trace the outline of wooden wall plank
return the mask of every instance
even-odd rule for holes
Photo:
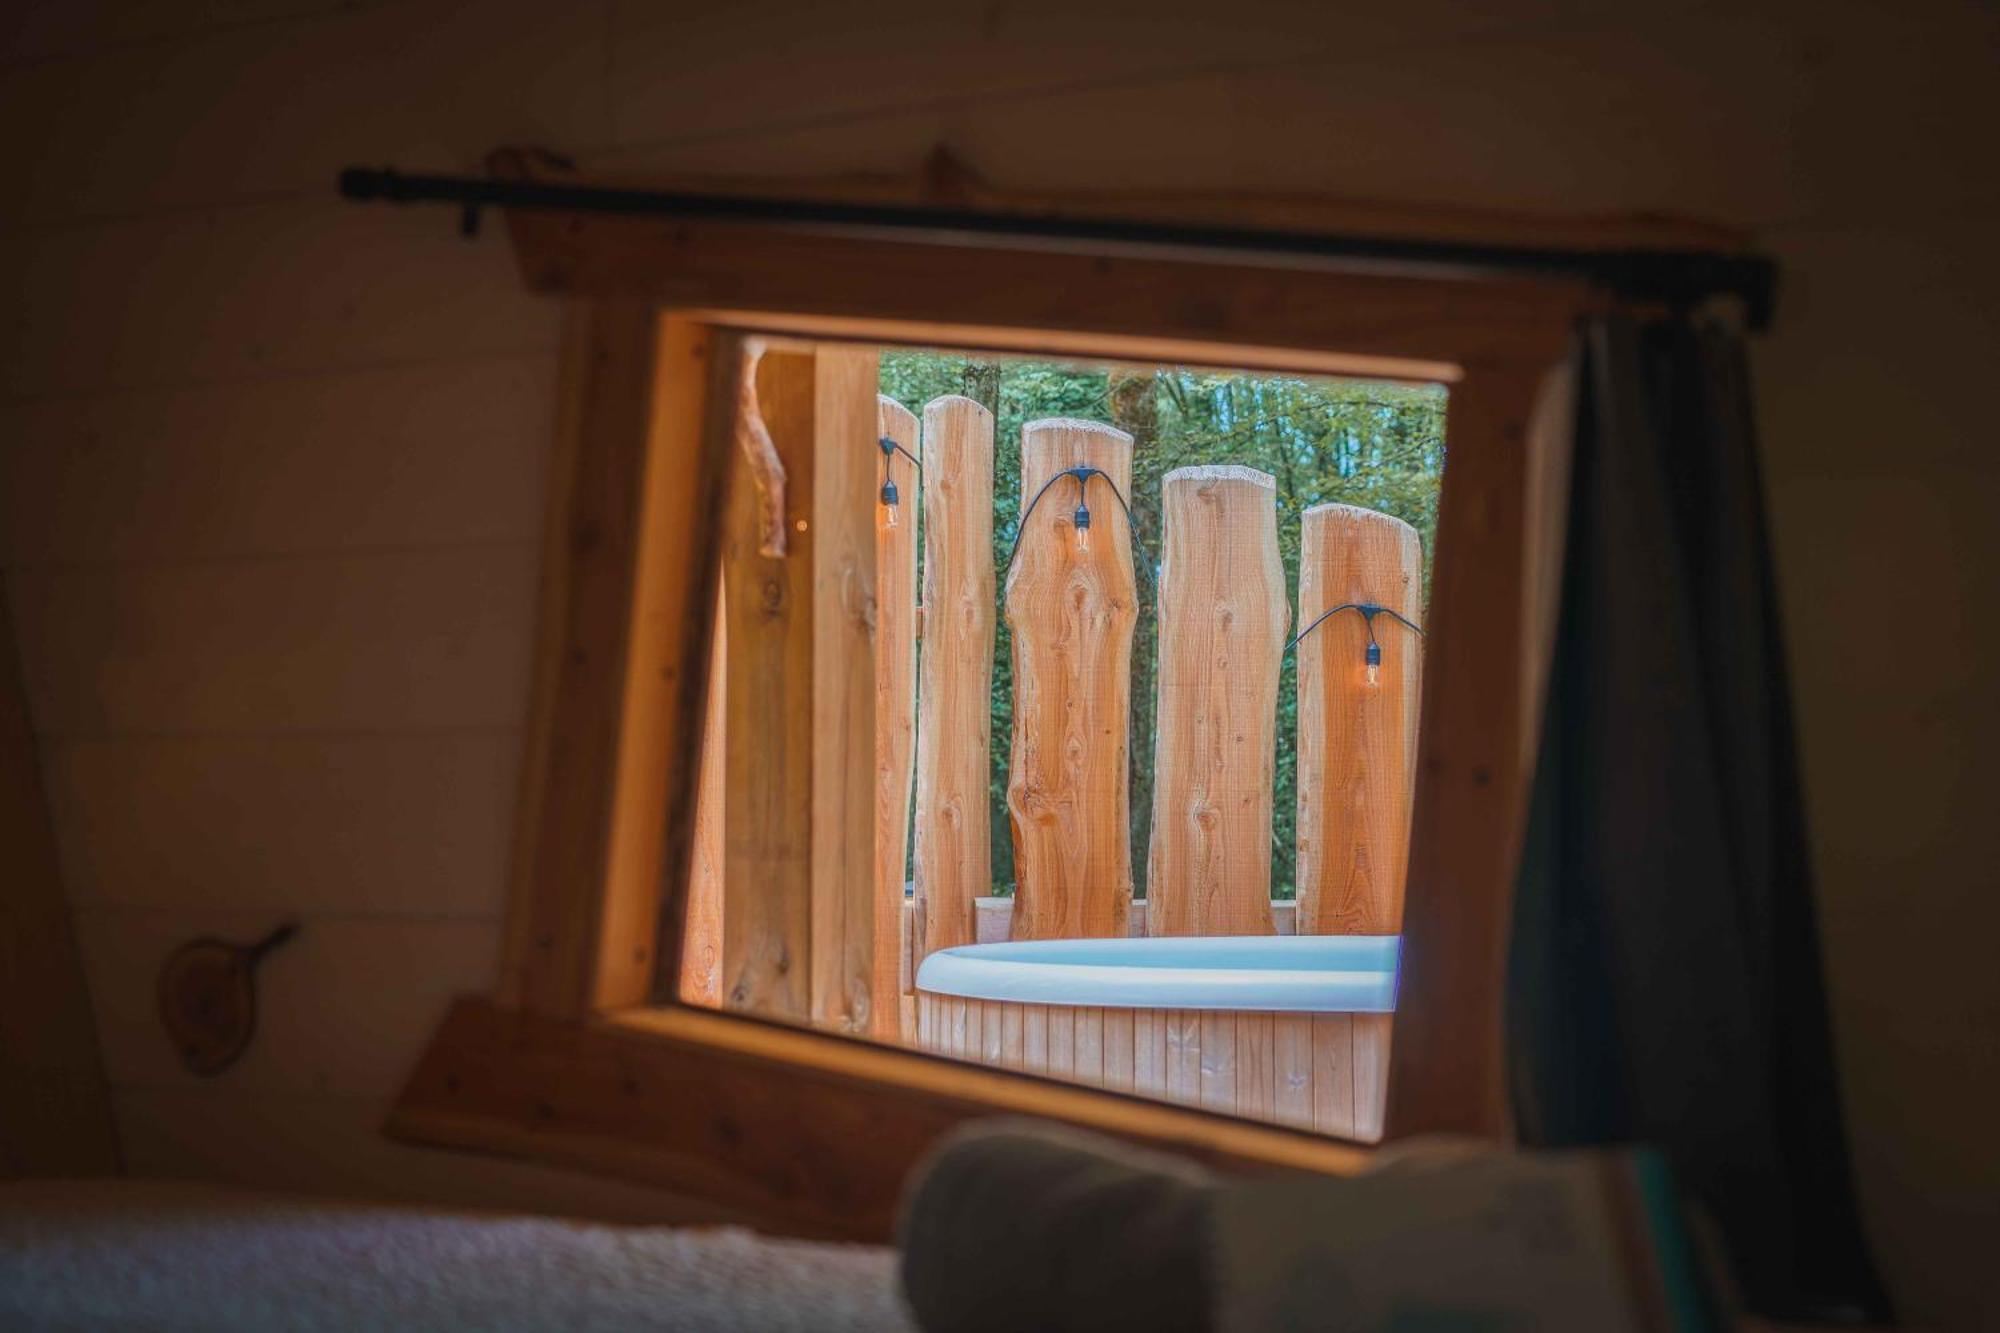
[[[879,468],[879,356],[873,348],[825,344],[814,351],[811,544],[791,559],[811,559],[811,882],[810,998],[813,1022],[856,1034],[892,1036],[898,1023],[898,991],[893,980],[876,974],[877,939],[893,934],[900,913],[878,893],[876,862],[876,699],[877,547]],[[892,949],[882,965],[894,969],[897,957]]]
[[[60,396],[0,404],[0,561],[11,567],[145,562],[535,541],[541,529],[556,391],[556,358],[537,352],[525,355],[469,356],[398,366],[104,396]]]
[[[26,695],[37,732],[67,736],[177,732],[281,733],[518,727],[527,690],[534,614],[535,552],[530,544],[508,542],[488,547],[316,554],[248,562],[198,562],[127,567],[14,570],[9,576]]]
[[[875,1001],[873,1036],[896,1039],[900,1004],[889,1004],[887,997],[904,993],[903,962],[909,946],[905,909],[910,827],[916,752],[917,546],[922,485],[920,472],[901,454],[885,457],[882,466],[899,491],[893,516],[884,505],[876,515],[875,758]],[[878,395],[877,433],[920,459],[918,418],[892,399]]]
[[[46,805],[36,748],[16,671],[17,656],[7,598],[0,591],[0,847],[5,847],[8,891],[0,895],[0,1178],[111,1175],[119,1165],[89,994],[77,952]]]
[[[916,779],[915,891],[922,930],[922,954],[976,940],[975,900],[988,894],[990,886],[990,830],[988,816],[988,758],[991,744],[990,689],[994,633],[994,577],[992,547],[993,423],[990,412],[968,398],[950,395],[927,404],[923,413],[925,548]]]
[[[765,516],[742,452],[732,451],[723,558],[729,676],[725,729],[723,992],[727,1008],[804,1022],[811,1016],[813,710],[814,530],[815,363],[811,352],[772,349],[755,368],[755,397],[783,470],[783,555],[766,554]]]
[[[1129,730],[1130,658],[1138,612],[1131,532],[1116,497],[1131,491],[1132,437],[1096,422],[1057,418],[1027,422],[1022,431],[1021,512],[1042,496],[1020,533],[1014,566],[1006,578],[1005,605],[1012,636],[1015,703],[1008,804],[1016,874],[1011,933],[1016,940],[1123,936],[1133,891],[1129,831]],[[1082,549],[1072,519],[1082,500],[1094,517]],[[1059,475],[1081,465],[1108,473],[1079,487]]]
[[[1164,479],[1154,808],[1148,875],[1147,929],[1151,935],[1271,935],[1269,842],[1273,802],[1278,675],[1289,614],[1277,542],[1275,481],[1266,474],[1236,464],[1179,468]]]
[[[225,910],[231,908],[498,918],[505,908],[506,852],[517,792],[522,731],[512,727],[390,733],[216,734],[43,738],[45,777],[70,900],[78,908],[117,906]]]

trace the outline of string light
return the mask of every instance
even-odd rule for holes
[[[1372,688],[1379,686],[1383,656],[1382,647],[1375,633],[1375,618],[1379,615],[1386,615],[1421,636],[1424,632],[1421,627],[1391,608],[1374,603],[1354,602],[1341,604],[1322,613],[1296,635],[1285,647],[1284,652],[1289,653],[1307,636],[1335,614],[1352,610],[1363,616],[1367,637],[1363,658],[1365,683]]]
[[[882,454],[882,482],[879,492],[879,497],[884,527],[890,529],[898,527],[899,492],[894,480],[889,474],[889,465],[895,454],[901,453],[915,466],[920,478],[922,471],[921,461],[891,437],[881,435],[877,442]]]
[[[1086,504],[1079,503],[1072,516],[1077,552],[1081,555],[1088,555],[1090,548],[1091,513]]]
[[[1048,492],[1066,478],[1074,479],[1077,485],[1077,504],[1071,514],[1077,553],[1087,555],[1091,548],[1092,515],[1087,502],[1087,486],[1092,480],[1101,478],[1111,491],[1125,517],[1135,552],[1143,554],[1129,503],[1110,475],[1102,469],[1085,464],[1065,469],[1049,477],[1029,501],[1015,529],[1012,543],[1000,573],[1003,582],[1010,575],[1018,556],[1022,537],[1034,512]],[[1157,569],[1148,558],[1147,563],[1157,586]]]

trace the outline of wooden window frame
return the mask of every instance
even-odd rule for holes
[[[1237,1169],[1357,1170],[1368,1150],[1316,1136],[666,1001],[654,983],[660,958],[676,958],[689,848],[705,691],[723,454],[735,401],[733,341],[746,331],[816,340],[858,340],[1447,382],[1450,460],[1438,520],[1398,1013],[1385,1136],[1447,1130],[1500,1139],[1508,1133],[1501,1025],[1504,955],[1552,585],[1547,503],[1564,469],[1557,433],[1530,430],[1537,400],[1578,316],[1604,299],[1569,280],[1475,280],[1171,256],[1129,257],[615,216],[512,212],[507,222],[528,285],[571,302],[503,975],[495,994],[460,999],[432,1040],[386,1124],[397,1138],[558,1162],[697,1193],[728,1213],[799,1234],[886,1238],[903,1175],[926,1146],[957,1122],[996,1111],[1041,1115],[1176,1148]]]

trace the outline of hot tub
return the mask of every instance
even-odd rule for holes
[[[965,1059],[1361,1139],[1378,1137],[1399,944],[1397,936],[1255,936],[1021,941],[950,948],[927,956],[917,974],[917,1042],[924,1049]]]

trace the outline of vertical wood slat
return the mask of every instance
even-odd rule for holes
[[[1274,1029],[1272,1013],[1245,1011],[1235,1014],[1234,1052],[1236,1067],[1236,1083],[1233,1109],[1236,1114],[1260,1120],[1273,1119],[1275,1098],[1274,1085]]]
[[[1388,1014],[1358,1013],[1350,1016],[1353,1034],[1353,1077],[1354,1137],[1366,1142],[1376,1142],[1382,1137],[1393,1032],[1393,1016]]]
[[[1279,1013],[1273,1015],[1272,1067],[1273,1071],[1273,1118],[1280,1123],[1302,1128],[1311,1128],[1313,1124],[1313,1015],[1299,1013]]]
[[[889,998],[903,993],[901,966],[906,954],[904,908],[909,824],[915,763],[917,517],[921,487],[918,473],[899,453],[881,463],[899,491],[893,527],[886,507],[877,505],[876,541],[875,726],[875,890],[876,898],[875,1019],[870,1033],[882,1040],[896,1040],[900,1005]],[[892,439],[911,455],[920,457],[917,418],[896,401],[877,394],[878,437]]]
[[[1128,523],[1116,497],[1131,490],[1132,436],[1093,421],[1060,418],[1031,421],[1022,428],[1022,528],[1005,589],[1006,618],[1012,631],[1014,724],[1007,801],[1016,873],[1012,939],[1122,937],[1132,894],[1129,824],[1128,736],[1131,650],[1137,618],[1137,591]],[[1109,476],[1078,483],[1060,475],[1078,465],[1099,468]],[[1081,502],[1096,520],[1083,530],[1073,524]]]
[[[988,813],[988,776],[994,580],[992,547],[993,419],[989,411],[966,397],[948,396],[928,403],[923,413],[925,549],[916,772],[915,889],[923,935],[916,961],[937,949],[971,943],[976,939],[975,900],[990,893],[990,831]]]
[[[1093,1086],[1101,1086],[1103,1081],[1105,1010],[1094,1005],[1074,1009],[1073,1061],[1072,1076],[1075,1081]]]
[[[1135,1011],[1130,1009],[1104,1009],[1103,1014],[1103,1086],[1110,1089],[1128,1091],[1135,1086]]]
[[[814,436],[814,357],[810,352],[772,350],[756,367],[756,398],[783,471],[785,555],[766,555],[766,519],[749,463],[741,451],[732,451],[723,576],[729,651],[725,717],[723,976],[726,1007],[801,1022],[811,1015],[813,674]]]
[[[1401,928],[1418,732],[1422,650],[1421,636],[1386,615],[1375,616],[1372,629],[1382,657],[1375,685],[1368,682],[1365,665],[1370,623],[1358,612],[1344,611],[1327,619],[1299,643],[1297,829],[1299,934],[1395,934]],[[1392,516],[1352,506],[1327,503],[1307,510],[1302,519],[1299,624],[1304,627],[1332,608],[1357,602],[1382,606],[1422,625],[1422,547],[1416,530]]]
[[[1322,1133],[1351,1137],[1355,1129],[1352,1018],[1350,1014],[1312,1014],[1312,1128]]]
[[[1072,1078],[1075,1067],[1075,1028],[1076,1010],[1068,1006],[1047,1006],[1048,1056],[1047,1070],[1053,1077]]]
[[[724,596],[718,580],[713,614],[712,639],[692,852],[690,862],[678,994],[682,1002],[716,1009],[722,1002],[722,931],[724,856],[723,798],[725,774],[724,732],[727,682]]]
[[[1167,1099],[1190,1104],[1199,1104],[1201,1093],[1199,1013],[1186,1010],[1164,1010],[1165,1068],[1164,1092]]]
[[[1233,464],[1176,469],[1164,479],[1154,807],[1149,863],[1147,929],[1152,935],[1273,934],[1269,889],[1278,675],[1290,615],[1277,542],[1275,481],[1267,474]]]
[[[812,496],[810,513],[812,599],[810,892],[811,898],[810,974],[811,1016],[816,1025],[854,1034],[893,1034],[898,1017],[896,976],[899,910],[878,892],[876,857],[877,689],[875,658],[879,447],[879,356],[871,347],[822,343],[813,352]],[[877,975],[877,947],[885,933],[890,943],[881,964],[888,976]]]
[[[1155,1096],[1165,1096],[1167,1086],[1166,1053],[1167,1012],[1163,1010],[1147,1009],[1133,1012],[1133,1088],[1140,1093]]]
[[[1236,1099],[1236,1054],[1235,1047],[1236,1015],[1230,1012],[1202,1011],[1197,1016],[1194,1029],[1198,1043],[1199,1101],[1202,1106],[1221,1111],[1233,1110]]]

